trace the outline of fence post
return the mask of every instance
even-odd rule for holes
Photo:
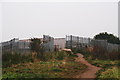
[[[70,47],[72,50],[72,34],[70,37]]]

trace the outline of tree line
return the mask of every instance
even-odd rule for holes
[[[120,40],[119,37],[116,36],[112,34],[108,34],[107,32],[104,32],[100,33],[94,36],[94,39],[106,40],[110,43],[116,44],[120,44]]]

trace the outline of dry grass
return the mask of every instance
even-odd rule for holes
[[[74,57],[70,57],[68,58],[67,58],[63,60],[59,60],[45,61],[47,62],[43,61],[38,62],[30,63],[32,62],[26,63],[21,63],[16,65],[10,66],[12,67],[3,68],[3,78],[70,78],[83,71],[86,67],[85,65],[80,63],[76,62],[73,61]]]

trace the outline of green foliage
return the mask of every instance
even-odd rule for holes
[[[118,75],[118,69],[120,69],[120,68],[116,67],[111,67],[113,68],[106,69],[101,72],[98,76],[98,78],[120,78]]]
[[[43,46],[41,45],[42,43],[40,39],[36,38],[31,38],[31,44],[30,42],[31,50],[34,52],[39,53],[39,52],[43,53]]]
[[[77,55],[71,54],[70,53],[69,57],[79,57]]]
[[[101,59],[93,59],[93,56],[88,56],[86,59],[87,59],[87,61],[93,65],[97,66],[97,67],[100,67],[103,68],[97,72],[97,78],[98,78],[98,80],[105,79],[105,78],[108,78],[109,79],[110,78],[110,79],[116,80],[115,78],[118,78],[119,75],[118,75],[118,70],[120,70],[120,67],[118,67],[120,63],[120,61],[119,60],[101,60]],[[120,78],[120,77],[119,77]],[[117,80],[118,80],[118,79]]]
[[[32,56],[32,55],[30,52],[29,55],[22,55],[19,53],[13,53],[15,54],[10,53],[6,53],[2,55],[3,59],[2,58],[3,63],[3,67],[7,67],[13,65],[11,64],[15,64],[27,62],[32,62],[33,61]],[[58,60],[62,60],[69,56],[69,54],[67,52],[63,51],[57,51],[59,52],[55,52],[41,53],[37,54],[37,58],[43,61],[56,60],[54,59]]]
[[[63,51],[59,51],[61,52],[57,52],[57,58],[58,60],[62,60],[66,57],[68,57],[68,56],[67,52]]]
[[[93,49],[93,53],[92,53],[94,58],[106,60],[108,59],[115,60],[119,60],[120,52],[120,50],[116,51],[114,50],[111,52],[107,51],[106,49],[98,46],[94,46]],[[114,34],[109,34],[106,32],[102,32],[104,33],[100,33],[94,36],[95,39],[106,40],[107,40],[108,43],[119,44],[120,44],[120,42],[119,38],[113,35]]]
[[[3,68],[3,78],[9,78],[7,79],[12,78],[67,78],[65,77],[70,78],[72,76],[76,75],[81,72],[86,68],[86,66],[82,64],[77,62],[69,61],[69,58],[66,62],[66,60],[58,60],[46,61],[48,62],[43,61],[31,63],[24,63],[17,65],[15,66],[17,67],[11,67]]]
[[[120,42],[119,38],[113,35],[114,34],[109,34],[106,32],[102,33],[100,33],[94,36],[95,39],[106,40],[110,43],[116,44],[120,44]]]
[[[57,60],[62,60],[70,55],[66,52],[64,51],[56,51],[58,52],[53,52],[41,53],[39,54],[39,58],[43,61],[47,61],[56,59]]]
[[[92,53],[85,51],[80,52],[83,54],[84,54],[85,59],[91,64],[97,66],[97,67],[101,67],[102,69],[97,72],[97,80],[99,80],[103,79],[104,80],[106,77],[106,79],[115,80],[119,80],[114,78],[118,78],[119,77],[120,79],[120,76],[118,74],[120,71],[120,66],[119,68],[120,64],[120,60],[113,59],[116,58],[113,56],[116,56],[115,52],[112,52],[108,54],[108,58],[105,59],[106,55],[105,57],[104,54],[100,57],[99,56],[99,54],[97,54],[98,56],[96,56]],[[110,56],[111,54],[115,54],[110,57],[112,58],[110,58],[109,54]],[[102,56],[104,58],[101,59]]]
[[[120,52],[116,51],[107,52],[105,49],[97,46],[94,46],[92,52],[90,52],[86,50],[82,50],[79,52],[85,56],[85,58],[92,56],[91,57],[93,58],[91,59],[95,59],[108,60],[120,60],[119,55],[120,57]]]
[[[81,50],[74,48],[70,49],[75,53],[79,53]]]
[[[52,70],[53,71],[58,72],[62,72],[63,70],[62,69],[53,67]]]
[[[28,55],[21,55],[20,53],[16,53],[12,54],[13,53],[4,53],[2,56],[2,67],[7,67],[13,65],[11,64],[16,64],[26,62],[31,62],[32,60],[31,53]]]
[[[53,78],[54,77],[55,79],[55,76],[51,74],[45,73],[37,74],[33,73],[35,74],[31,73],[20,73],[22,74],[19,73],[10,72],[6,73],[4,76],[3,74],[3,79],[11,78],[15,78],[15,80],[18,79],[23,78],[21,79],[28,78]]]

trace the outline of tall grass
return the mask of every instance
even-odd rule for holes
[[[115,67],[112,67],[108,69],[106,69],[100,72],[100,74],[98,74],[98,78],[118,78],[116,79],[120,78],[118,74],[118,69],[120,69],[120,68],[113,66]]]
[[[58,60],[62,60],[70,55],[68,54],[70,53],[68,53],[64,51],[59,51],[55,52],[51,52],[43,53],[39,53],[37,58],[39,58],[43,61],[56,60],[54,59]]]
[[[114,51],[114,50],[110,52],[105,49],[100,47],[94,46],[92,51],[88,51],[87,49],[79,50],[76,52],[75,50],[75,53],[80,53],[84,55],[86,57],[92,56],[91,57],[93,58],[91,59],[95,59],[108,60],[120,60],[119,56],[120,58],[120,51]]]
[[[102,69],[98,71],[96,75],[97,75],[97,80],[102,80],[103,78],[103,80],[105,79],[110,80],[108,79],[113,80],[118,80],[118,78],[120,78],[119,74],[120,66],[119,68],[120,63],[120,60],[115,60],[105,59],[107,60],[103,59],[105,60],[101,59],[93,58],[94,57],[90,55],[86,57],[85,55],[87,61],[93,65],[98,66],[96,67],[101,67]]]
[[[29,62],[30,61],[31,63],[32,60],[31,53],[27,55],[23,55],[19,53],[13,53],[15,54],[9,53],[5,53],[3,54],[2,55],[2,67],[7,67],[13,65],[11,64],[16,64],[20,63]]]
[[[32,53],[27,54],[29,55],[24,55],[20,53],[13,53],[15,54],[9,53],[4,53],[2,56],[2,64],[3,62],[2,67],[7,67],[12,65],[13,64],[17,64],[27,62],[33,62],[32,55]],[[58,51],[56,52],[52,52],[42,53],[38,53],[36,58],[39,60],[43,61],[56,60],[62,60],[69,56],[69,53],[68,53],[64,51]]]
[[[74,62],[74,58],[78,56],[73,55],[69,55],[69,53],[62,51],[58,52],[56,52],[46,53],[42,55],[44,57],[42,57],[43,59],[41,61],[32,63],[31,62],[29,63],[21,63],[14,66],[9,67],[5,68],[3,68],[3,78],[6,78],[4,79],[9,78],[7,79],[12,78],[17,78],[15,79],[20,78],[71,78],[78,74],[82,73],[84,70],[85,68],[86,70],[86,65],[82,64],[78,62]],[[40,56],[37,57],[40,58]]]
[[[120,55],[120,52],[118,51],[114,51],[114,50],[110,52],[103,48],[102,47],[94,46],[93,49],[92,53],[94,58],[106,60],[108,59],[113,60],[119,60],[120,58],[119,59]]]

